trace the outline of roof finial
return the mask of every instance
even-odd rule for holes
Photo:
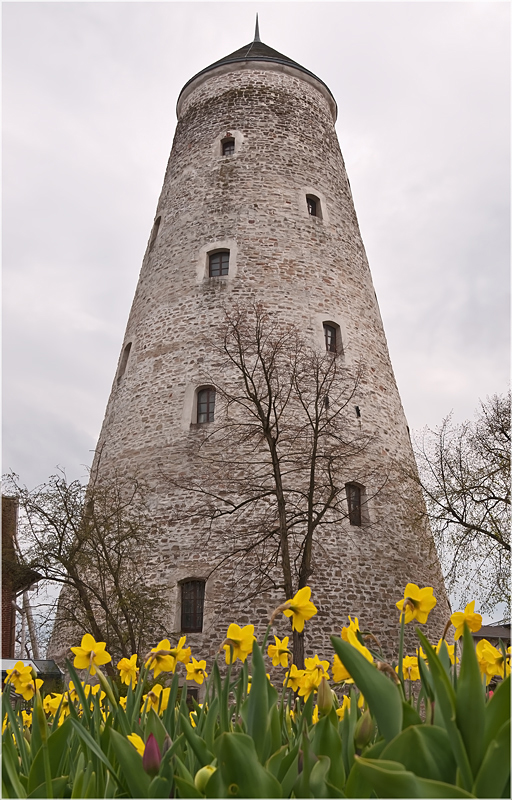
[[[259,33],[258,12],[256,15],[255,33],[254,36],[254,42],[261,42],[261,41]]]

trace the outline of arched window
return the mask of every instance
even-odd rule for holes
[[[132,343],[130,342],[126,344],[126,345],[123,351],[117,380],[118,384],[119,384],[125,372],[129,357],[131,349]]]
[[[235,151],[235,138],[229,137],[224,139],[221,143],[222,151],[222,156],[227,156],[232,155]]]
[[[332,353],[341,353],[342,351],[341,332],[339,326],[332,322],[324,322],[323,324],[325,344],[326,351]]]
[[[201,389],[197,391],[197,424],[203,424],[215,421],[214,420],[215,402],[216,393],[215,389],[211,387]]]
[[[228,275],[229,271],[229,250],[224,250],[222,251],[218,251],[209,255],[209,277],[216,277]]]
[[[203,620],[205,585],[205,580],[192,579],[181,582],[181,632],[201,632],[203,629]]]
[[[309,215],[320,219],[322,218],[321,207],[321,203],[319,198],[313,195],[307,194],[306,199],[307,207]]]

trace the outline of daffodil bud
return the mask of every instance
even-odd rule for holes
[[[162,756],[169,750],[172,745],[172,741],[171,738],[167,732],[163,742],[162,749]]]
[[[159,747],[154,735],[150,733],[146,743],[142,761],[144,770],[152,777],[155,777],[158,773],[161,760],[161,755]]]
[[[206,765],[197,772],[194,779],[194,784],[196,788],[201,794],[205,794],[206,785],[217,768],[211,765]]]
[[[356,725],[354,735],[354,739],[357,749],[361,750],[363,748],[370,742],[373,737],[375,730],[375,724],[368,708],[361,716]]]
[[[319,716],[327,716],[331,710],[333,705],[333,694],[324,675],[321,680],[318,688],[317,701]]]

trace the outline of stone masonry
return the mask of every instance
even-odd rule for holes
[[[331,658],[329,638],[347,624],[347,614],[359,617],[362,628],[372,629],[393,653],[397,651],[398,615],[395,605],[409,581],[434,588],[438,603],[426,628],[436,643],[450,611],[430,532],[412,525],[396,465],[412,468],[414,461],[407,425],[393,373],[380,313],[356,216],[349,182],[335,131],[336,104],[326,85],[311,73],[256,41],[200,73],[187,84],[178,101],[178,124],[98,444],[93,471],[104,476],[117,472],[143,477],[150,488],[158,538],[155,545],[154,577],[167,584],[174,610],[167,624],[171,640],[180,636],[180,581],[190,578],[206,580],[203,631],[186,635],[194,656],[211,659],[225,635],[229,622],[254,623],[261,633],[272,610],[286,598],[276,590],[248,604],[234,593],[229,567],[213,569],[225,553],[226,543],[205,537],[200,520],[187,515],[187,494],[172,485],[194,475],[193,449],[207,427],[222,424],[216,410],[215,422],[197,426],[196,405],[198,387],[213,385],[220,366],[214,344],[222,335],[225,309],[257,303],[278,320],[296,325],[312,347],[325,352],[324,321],[335,325],[341,336],[343,352],[338,355],[348,370],[364,364],[363,375],[353,399],[354,424],[373,438],[362,459],[375,485],[366,485],[366,524],[351,527],[348,519],[324,532],[313,557],[312,598],[320,612],[306,627],[306,654]],[[229,250],[229,274],[209,278],[208,253]],[[290,633],[290,623],[281,615],[274,631],[280,636]],[[318,199],[318,215],[309,215],[306,195]],[[343,483],[356,480],[355,466],[347,463]],[[234,140],[234,153],[222,155],[222,141]]]

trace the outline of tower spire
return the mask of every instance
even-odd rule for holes
[[[254,42],[261,42],[259,31],[258,13],[256,13],[256,21],[255,25]]]

